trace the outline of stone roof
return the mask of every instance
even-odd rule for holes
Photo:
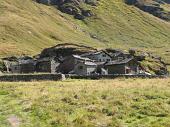
[[[43,57],[45,58],[41,58],[36,61],[38,62],[46,62],[51,61],[51,58],[49,57]]]
[[[94,61],[88,58],[82,57],[78,55],[73,55],[73,57],[80,60],[89,61]]]
[[[133,56],[132,58],[128,58],[121,60],[117,60],[108,62],[104,65],[116,65],[125,64],[131,61],[132,60],[134,60]]]
[[[87,65],[92,66],[96,66],[98,65],[93,62],[86,61],[84,64]]]
[[[83,57],[84,56],[97,55],[103,52],[104,53],[111,57],[112,57],[110,54],[103,50],[101,50],[99,51],[93,52],[85,53],[81,55]]]
[[[103,65],[107,62],[95,62],[95,64],[99,65]]]

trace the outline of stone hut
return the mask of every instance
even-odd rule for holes
[[[89,75],[97,73],[96,72],[97,66],[98,65],[93,62],[87,61],[79,61],[75,66],[73,72],[74,74],[81,75]]]
[[[108,74],[138,74],[139,72],[139,66],[137,62],[134,58],[128,58],[121,60],[117,60],[109,62],[108,61],[105,65],[105,69],[108,70]]]
[[[21,57],[14,60],[16,61],[12,60],[4,60],[5,65],[7,69],[7,72],[10,73],[31,73],[35,72],[35,65],[36,61],[30,57],[26,56],[23,57]]]
[[[80,75],[89,75],[93,73],[96,69],[97,68],[97,64],[94,63],[94,60],[92,60],[88,58],[82,57],[78,55],[71,55],[73,56],[66,57],[64,61],[60,64],[58,68],[58,72],[65,74],[69,74],[70,73]]]
[[[36,65],[36,72],[53,73],[56,73],[57,67],[59,66],[61,61],[56,57],[44,57],[46,58],[41,58],[37,60]]]

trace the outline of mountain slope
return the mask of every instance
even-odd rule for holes
[[[64,42],[83,44],[101,48],[104,47],[120,48],[124,49],[131,48],[137,48],[147,50],[159,54],[164,57],[168,61],[170,61],[170,47],[170,23],[164,21],[144,12],[133,6],[129,6],[125,4],[123,0],[100,0],[98,5],[93,7],[91,6],[86,6],[93,11],[95,15],[82,21],[74,19],[73,16],[68,15],[59,11],[55,6],[48,6],[41,4],[35,2],[31,0],[23,0],[25,1],[17,0],[3,0],[0,4],[0,55],[2,56],[7,55],[22,54],[24,53],[33,55],[40,52],[43,48],[55,45],[59,43],[66,43]]]

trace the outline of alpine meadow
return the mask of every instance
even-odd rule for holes
[[[0,127],[170,127],[170,0],[0,0]]]

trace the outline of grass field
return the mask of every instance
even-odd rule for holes
[[[170,79],[125,79],[121,79],[109,80],[104,79],[100,80],[71,80],[71,79],[63,81],[55,82],[45,81],[47,82],[30,82],[8,83],[0,82],[0,127],[11,127],[10,123],[14,127],[20,124],[20,127],[170,127]]]
[[[99,48],[108,47],[126,49],[131,48],[135,48],[153,52],[165,58],[170,63],[170,52],[168,47],[170,47],[170,23],[163,21],[132,6],[125,5],[124,0],[100,0],[98,7],[86,7],[91,9],[96,15],[83,21],[75,20],[72,16],[62,13],[55,8],[56,7],[42,5],[37,3],[32,0],[1,0],[0,5],[0,56],[5,56],[25,54],[34,55],[38,53],[43,49],[57,44],[66,42],[71,43],[82,44],[90,46]]]

